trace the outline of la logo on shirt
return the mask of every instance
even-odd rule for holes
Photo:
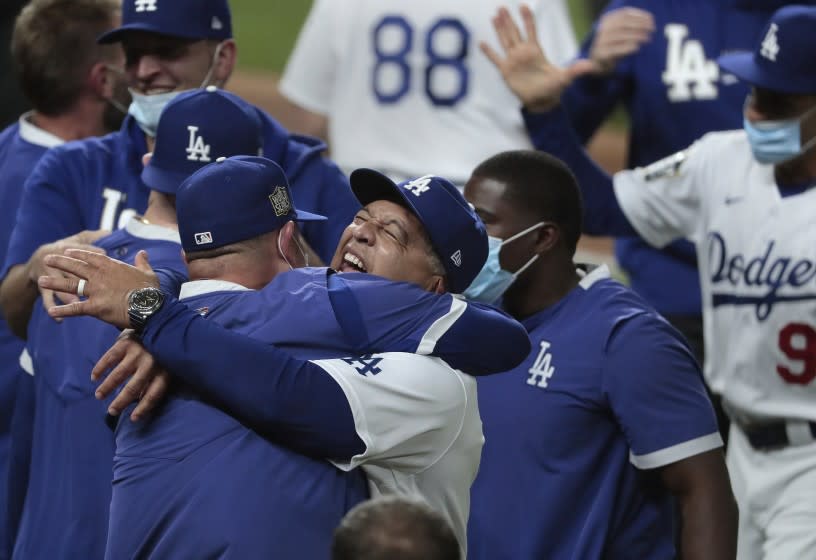
[[[668,99],[673,102],[682,102],[686,101],[716,99],[718,95],[717,82],[719,78],[719,69],[716,62],[707,58],[702,43],[698,40],[688,38],[689,31],[686,25],[672,23],[665,26],[664,33],[667,40],[667,54],[666,67],[662,75],[662,81],[668,86]]]
[[[533,386],[543,389],[547,388],[549,380],[555,373],[555,369],[552,363],[552,354],[550,351],[551,343],[543,340],[540,343],[540,349],[538,354],[530,369],[528,370],[529,376],[527,379],[527,384]]]

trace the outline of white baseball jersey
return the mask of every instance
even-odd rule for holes
[[[499,72],[479,50],[479,41],[485,41],[501,52],[491,20],[500,6],[507,5],[517,19],[520,0],[316,0],[291,56],[279,87],[283,94],[299,105],[329,118],[329,142],[334,160],[347,172],[359,167],[375,167],[399,180],[428,169],[462,186],[478,163],[502,150],[531,148],[518,109],[518,101],[505,84]],[[557,63],[566,62],[576,54],[577,46],[564,0],[526,0],[537,16],[541,43],[548,56]]]
[[[744,416],[816,420],[816,230],[816,188],[783,198],[775,182],[773,166],[756,163],[743,130],[708,134],[687,150],[650,166],[614,175],[615,194],[629,221],[646,240],[659,247],[678,237],[687,237],[696,244],[703,298],[706,362],[704,371],[713,390],[723,395],[728,403]]]
[[[466,548],[466,530],[470,505],[470,489],[478,470],[484,438],[478,408],[475,380],[452,368],[438,358],[402,353],[383,353],[360,358],[318,360],[314,361],[331,375],[344,391],[353,413],[357,433],[366,446],[366,451],[347,462],[333,462],[340,468],[346,470],[361,466],[367,474],[372,495],[399,494],[422,500],[444,515],[450,522],[464,553]]]

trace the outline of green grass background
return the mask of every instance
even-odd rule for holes
[[[233,17],[234,34],[239,45],[239,68],[246,70],[281,73],[298,33],[311,5],[311,0],[230,0]],[[574,24],[579,37],[583,36],[589,24],[584,8],[584,0],[568,0]],[[338,3],[345,0],[330,0]],[[462,0],[465,5],[468,0]]]

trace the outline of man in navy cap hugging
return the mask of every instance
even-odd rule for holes
[[[232,36],[231,16],[227,0],[122,0],[122,26],[98,38],[101,43],[122,43],[126,57],[125,71],[133,100],[122,129],[101,139],[72,143],[45,156],[26,183],[6,262],[1,273],[0,304],[12,328],[22,336],[37,294],[36,278],[43,273],[42,252],[36,252],[40,246],[88,229],[118,229],[135,213],[144,212],[149,191],[140,177],[143,153],[152,151],[160,114],[169,101],[184,90],[225,85],[234,68],[237,48]],[[304,225],[305,251],[314,252],[311,262],[329,261],[341,232],[360,207],[348,187],[348,180],[337,167],[320,155],[326,146],[315,139],[291,135],[262,110],[255,108],[263,125],[263,154],[283,167],[291,183],[295,203],[326,214],[326,222]],[[207,163],[214,161],[207,151],[209,139],[198,131],[188,130],[185,137],[189,160]],[[53,304],[51,293],[44,292],[45,304]]]

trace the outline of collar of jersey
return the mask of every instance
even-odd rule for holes
[[[522,320],[521,323],[529,333],[534,330],[541,324],[557,313],[560,308],[565,305],[568,300],[575,297],[576,289],[572,289],[565,296],[555,303]],[[602,265],[591,267],[584,265],[578,265],[575,270],[581,278],[577,287],[584,291],[588,290],[597,282],[610,277],[610,272],[608,266]]]
[[[47,148],[51,148],[66,143],[62,139],[36,126],[29,120],[34,111],[30,111],[22,115],[19,120],[19,134],[22,139],[28,143]]]
[[[178,299],[183,300],[192,297],[205,294],[223,291],[251,291],[251,289],[236,283],[223,280],[206,279],[187,282],[182,285]]]
[[[180,245],[180,237],[178,231],[162,226],[145,222],[136,217],[132,217],[125,225],[125,230],[135,237],[142,239],[164,241],[175,243]]]
[[[579,286],[585,290],[587,290],[591,288],[593,284],[600,280],[610,278],[610,272],[608,266],[605,264],[594,267],[590,267],[588,273],[586,268],[577,268],[578,272],[583,278],[579,281]]]

